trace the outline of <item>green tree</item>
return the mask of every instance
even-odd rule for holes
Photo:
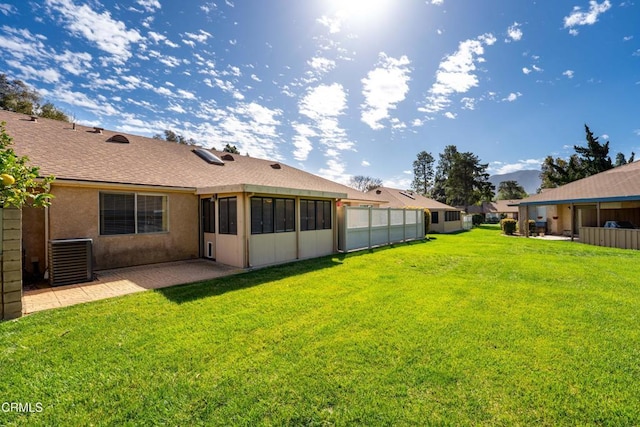
[[[5,128],[6,122],[0,123],[0,206],[6,206],[21,207],[25,205],[38,207],[49,206],[52,196],[49,192],[50,185],[54,178],[51,176],[39,180],[39,167],[28,166],[29,159],[25,156],[19,157],[11,147],[12,143],[12,139],[6,132]]]
[[[0,108],[10,111],[30,115],[34,115],[34,108],[40,101],[40,97],[38,93],[32,89],[31,89],[23,82],[19,80],[9,80],[5,74],[0,74]]]
[[[234,144],[233,146],[228,143],[227,143],[223,150],[223,152],[225,152],[235,154],[240,154],[240,153],[236,146]]]
[[[434,159],[430,152],[422,151],[417,155],[417,159],[413,163],[413,170],[414,178],[411,187],[414,190],[419,194],[425,196],[429,194],[433,186],[434,173],[433,169]]]
[[[499,182],[498,188],[498,192],[497,196],[498,200],[503,200],[522,199],[527,197],[528,195],[526,191],[517,181],[511,180]]]
[[[70,121],[68,116],[63,112],[56,107],[52,103],[48,102],[40,106],[38,112],[37,110],[37,115],[40,117],[56,120],[68,122]]]
[[[574,149],[576,153],[580,158],[581,162],[583,177],[590,176],[614,168],[609,153],[609,140],[604,144],[599,144],[598,137],[594,137],[593,132],[592,133],[586,124],[584,125],[586,134],[587,146],[585,147],[574,145]]]
[[[449,145],[444,148],[444,151],[439,156],[438,166],[436,167],[434,184],[431,190],[431,198],[442,203],[447,203],[446,184],[454,159],[458,152],[456,145]]]
[[[600,144],[597,136],[596,138],[585,123],[585,130],[587,143],[586,147],[574,145],[575,154],[571,155],[568,160],[547,156],[542,165],[542,169],[540,177],[542,181],[541,189],[557,187],[586,177],[612,169],[614,166],[609,155],[609,140],[604,144]],[[629,162],[633,162],[636,153],[631,154],[629,161],[627,161],[623,153],[619,153],[616,158],[615,166],[620,166]]]
[[[614,166],[614,167],[618,167],[629,163],[633,163],[635,159],[635,154],[636,153],[632,152],[628,160],[626,158],[624,154],[619,152],[616,156],[616,160]]]
[[[164,130],[164,135],[158,134],[153,135],[153,139],[164,140],[170,142],[175,142],[180,144],[191,145],[197,145],[197,142],[191,138],[187,139],[183,136],[169,129]]]
[[[358,176],[352,176],[349,181],[349,186],[360,191],[365,192],[370,191],[377,188],[382,186],[382,180],[378,178],[374,178],[369,176],[356,175]]]
[[[42,100],[38,92],[28,87],[25,83],[20,80],[9,80],[5,74],[0,74],[0,109],[4,109],[10,111],[30,115],[34,115],[45,118],[69,122],[69,117],[50,102],[41,105]]]
[[[489,175],[486,171],[488,164],[482,164],[477,156],[470,152],[465,152],[461,153],[456,153],[453,157],[447,180],[445,186],[447,204],[454,206],[464,206],[467,211],[468,207],[482,201],[489,201],[493,199],[494,193],[494,186],[489,181]]]

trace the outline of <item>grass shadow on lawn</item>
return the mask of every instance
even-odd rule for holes
[[[298,261],[252,270],[226,277],[157,289],[153,290],[174,303],[180,304],[193,301],[198,299],[221,295],[230,292],[255,287],[294,276],[301,275],[339,266],[348,258],[358,257],[380,251],[391,250],[400,246],[410,246],[428,243],[428,240],[407,242],[346,253],[340,253],[319,258]]]

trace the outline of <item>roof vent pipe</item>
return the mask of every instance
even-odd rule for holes
[[[38,117],[34,115],[33,114],[30,118],[32,122],[37,122]]]
[[[100,134],[102,134],[104,129],[100,127],[93,127],[95,133]]]

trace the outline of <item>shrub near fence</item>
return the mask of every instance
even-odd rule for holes
[[[514,219],[509,218],[505,218],[500,221],[502,232],[507,235],[512,235],[516,232],[517,228],[517,221]]]

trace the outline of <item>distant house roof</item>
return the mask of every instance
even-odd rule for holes
[[[193,189],[197,193],[232,191],[271,191],[275,193],[322,196],[363,201],[369,201],[371,197],[357,190],[273,160],[268,160],[204,149],[205,157],[208,152],[222,162],[211,162],[193,151],[197,147],[97,128],[87,127],[59,121],[39,118],[34,122],[29,116],[0,110],[0,121],[6,122],[7,133],[13,138],[13,147],[17,154],[28,156],[32,165],[38,166],[42,176],[55,175],[57,180],[118,184],[129,184]]]
[[[403,190],[385,187],[380,187],[368,193],[375,193],[388,201],[383,207],[406,208],[406,207],[423,208],[427,208],[431,210],[456,211],[460,210],[453,207],[423,196],[412,191],[407,190]]]
[[[503,213],[517,213],[518,209],[517,205],[521,200],[498,200],[491,202],[483,202],[482,208],[482,212],[486,214],[489,213],[494,213],[498,214]]]
[[[520,201],[520,205],[538,205],[580,203],[610,202],[640,200],[640,161],[638,161],[609,170],[562,186],[557,188],[549,189]]]

